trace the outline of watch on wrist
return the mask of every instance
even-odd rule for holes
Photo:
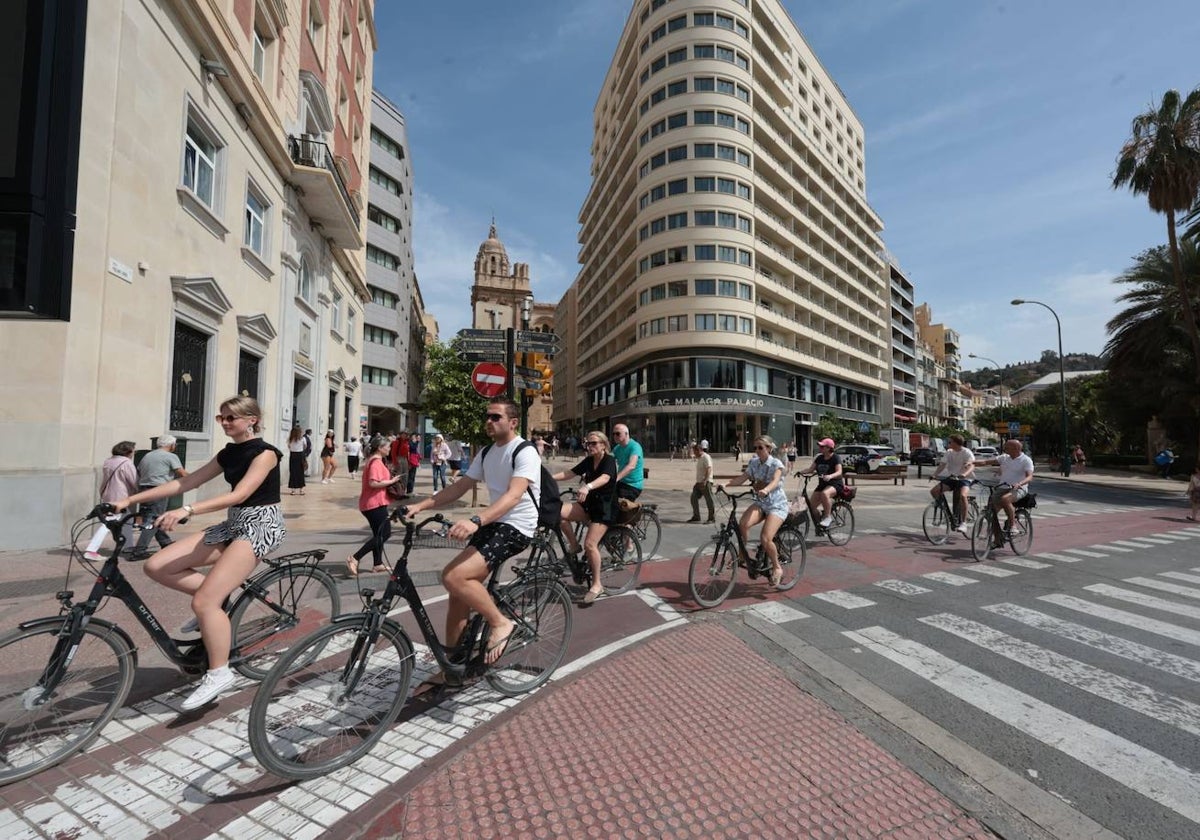
[[[476,525],[478,527],[482,527],[482,523],[481,519],[478,515],[474,515],[469,518],[469,521]]]
[[[183,509],[189,516],[194,515],[194,507],[190,504],[183,505]]]

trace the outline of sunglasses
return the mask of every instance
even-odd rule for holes
[[[240,415],[229,414],[223,415],[219,414],[214,417],[217,422],[231,423],[238,419],[240,419]]]
[[[602,445],[600,441],[586,441],[585,445],[588,446],[598,446]]]
[[[769,451],[769,448],[765,446],[756,446],[753,448],[757,451]]]
[[[484,416],[485,421],[500,422],[506,419],[505,415],[497,413],[485,413]]]

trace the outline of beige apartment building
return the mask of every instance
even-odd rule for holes
[[[50,166],[78,170],[77,185],[64,185],[58,200],[75,209],[74,234],[59,273],[47,262],[17,265],[16,280],[30,290],[53,288],[57,305],[26,305],[24,318],[6,320],[0,332],[0,352],[9,360],[0,377],[7,398],[0,429],[9,443],[0,466],[0,549],[61,544],[69,524],[96,502],[99,467],[117,441],[130,440],[143,450],[163,431],[180,437],[187,467],[199,466],[227,443],[213,417],[222,399],[235,394],[255,395],[264,407],[264,438],[281,445],[293,423],[345,437],[357,429],[365,284],[364,238],[367,138],[375,33],[370,0],[125,0],[79,5],[72,54],[78,64],[77,111],[61,105],[53,87],[32,85],[33,95],[47,96],[65,120],[49,126],[76,138]],[[37,20],[42,4],[22,0],[35,26],[73,19]],[[201,492],[220,493],[219,481]],[[33,55],[26,68],[47,57]]]
[[[606,427],[623,419],[648,452],[665,452],[673,441],[706,438],[717,452],[766,432],[782,443],[795,438],[802,453],[812,452],[812,426],[826,412],[875,428],[890,421],[881,394],[892,387],[889,281],[882,257],[881,220],[867,202],[863,125],[778,0],[640,0],[633,5],[595,106],[591,188],[580,211],[581,268],[575,283],[579,303],[576,369],[585,425]]]

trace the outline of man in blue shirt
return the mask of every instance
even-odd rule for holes
[[[631,438],[627,425],[619,423],[613,426],[614,445],[612,453],[618,465],[617,482],[617,496],[631,501],[636,500],[643,490],[644,482],[644,457],[641,445]]]

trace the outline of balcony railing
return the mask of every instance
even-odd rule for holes
[[[331,174],[353,219],[356,229],[360,224],[359,213],[340,171],[335,162],[333,153],[326,143],[308,138],[292,136],[289,139],[289,150],[293,162],[299,165],[325,169]]]

